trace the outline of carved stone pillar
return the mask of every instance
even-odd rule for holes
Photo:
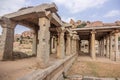
[[[101,49],[102,47],[101,56],[104,56],[104,37],[102,40],[102,44]]]
[[[73,33],[72,42],[72,53],[75,54],[77,53],[77,33],[75,32]]]
[[[96,54],[95,51],[96,53],[95,48],[95,33],[97,32],[93,31],[91,33],[91,56],[94,61],[96,58]]]
[[[34,31],[33,36],[33,42],[32,47],[32,51],[33,55],[32,53],[33,56],[37,56],[37,31]]]
[[[59,58],[64,58],[65,56],[65,50],[64,37],[64,33],[62,32],[63,33],[58,33],[58,43],[57,56]]]
[[[99,42],[98,49],[98,53],[100,56],[101,52],[101,41],[97,41]]]
[[[82,43],[80,39],[79,44],[79,50],[81,53],[81,43]]]
[[[115,60],[118,61],[120,56],[118,48],[118,32],[120,31],[116,30],[114,34],[115,36]]]
[[[105,58],[106,53],[105,46],[105,36],[103,39],[103,55]]]
[[[65,57],[65,46],[64,33],[64,29],[63,31],[61,27],[61,31],[58,31],[58,40],[57,53],[57,58],[61,58],[61,59]]]
[[[110,55],[109,52],[109,37],[107,35],[106,46],[107,50],[106,51],[106,55],[108,59]]]
[[[71,53],[71,35],[69,34],[67,34],[67,42],[66,51],[66,55],[70,55]]]
[[[3,60],[8,60],[13,59],[13,49],[14,35],[14,29],[16,25],[17,24],[9,19],[5,18],[3,18],[1,23],[2,29],[3,27],[2,40],[2,44],[1,42],[2,48]]]
[[[110,47],[109,51],[110,55],[110,59],[113,60],[114,60],[114,57],[112,45],[112,39],[113,41],[112,36],[112,34],[110,34],[109,41],[110,45],[109,43]]]
[[[91,56],[91,38],[89,38],[89,53]],[[91,35],[90,34],[90,36],[91,36]]]
[[[40,61],[41,68],[47,67],[49,61],[50,49],[50,33],[49,29],[50,25],[50,22],[47,18],[43,17],[44,18],[39,18],[39,26],[40,28],[38,32],[38,38],[39,40],[37,48],[37,57]]]

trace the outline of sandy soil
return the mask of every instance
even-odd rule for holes
[[[25,59],[13,61],[0,61],[0,80],[15,80],[21,77],[22,76],[26,75],[26,74],[30,73],[36,69],[36,65],[38,61],[37,60],[36,58],[28,58],[30,59]]]
[[[120,77],[120,62],[117,62],[111,61],[108,59],[103,58],[99,58],[95,61],[91,61],[93,60],[89,57],[78,57],[77,59],[71,68],[68,73],[68,75],[81,75],[88,76],[103,77],[116,77],[114,78],[119,77]]]

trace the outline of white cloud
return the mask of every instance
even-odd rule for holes
[[[115,16],[120,16],[120,10],[112,10],[110,11],[104,15],[104,17],[108,18],[117,17]]]
[[[28,3],[26,1],[28,0],[1,0],[0,3],[0,16],[4,15],[5,14],[13,12],[21,8],[21,7],[28,6]]]
[[[108,1],[109,0],[53,0],[53,2],[54,2],[58,5],[66,6],[64,7],[66,8],[72,13],[76,13],[81,12],[90,8],[98,8],[104,4],[104,3]]]

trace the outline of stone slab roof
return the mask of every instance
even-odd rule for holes
[[[49,4],[45,4],[47,3],[43,4],[33,7],[29,8],[28,8],[21,10],[17,10],[19,11],[8,14],[4,15],[4,17],[11,18],[23,15],[34,13],[43,12],[48,11],[55,12],[55,14],[58,10],[57,6],[53,3]]]

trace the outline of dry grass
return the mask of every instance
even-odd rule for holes
[[[119,77],[120,77],[120,64],[108,63],[101,62],[89,61],[79,61],[77,60],[73,65],[70,70],[69,69],[68,75],[85,75],[89,76],[104,77],[116,77],[114,78]]]

